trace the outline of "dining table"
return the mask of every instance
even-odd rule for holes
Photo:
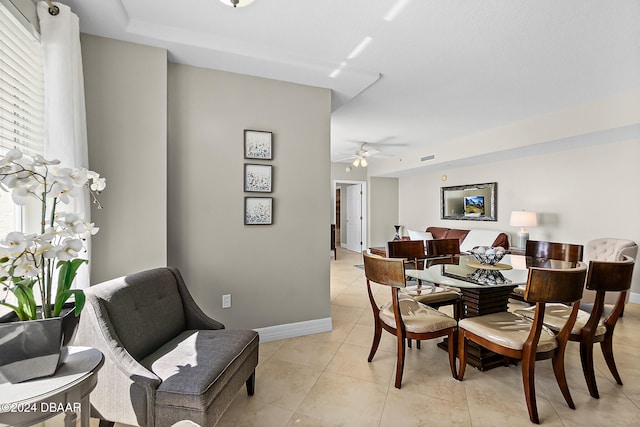
[[[426,293],[433,287],[447,287],[459,289],[462,296],[461,318],[479,316],[503,311],[507,311],[510,296],[514,288],[526,285],[529,267],[552,268],[575,268],[575,263],[569,262],[527,257],[523,255],[507,254],[498,263],[491,265],[479,263],[473,255],[462,254],[454,256],[428,259],[424,269],[408,269],[404,272],[408,277],[416,279]],[[468,358],[468,363],[477,368],[484,371],[507,363],[503,357],[484,348],[470,343]],[[438,344],[439,347],[446,349],[446,341]]]

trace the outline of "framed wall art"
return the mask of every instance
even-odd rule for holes
[[[245,214],[244,225],[269,225],[273,223],[273,197],[245,197],[245,209],[244,207]]]
[[[273,149],[272,132],[251,130],[244,130],[244,155],[245,159],[250,159],[273,160]]]
[[[272,165],[252,164],[244,164],[244,192],[272,192]]]

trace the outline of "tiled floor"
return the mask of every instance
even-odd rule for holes
[[[262,426],[391,426],[530,426],[522,386],[520,365],[507,368],[502,367],[483,372],[468,367],[463,382],[458,382],[451,377],[445,352],[437,348],[435,341],[422,343],[422,349],[408,349],[402,389],[398,390],[393,385],[395,366],[395,338],[385,332],[379,349],[372,363],[367,362],[372,336],[372,315],[367,297],[363,271],[353,266],[362,263],[360,254],[339,249],[337,261],[331,261],[332,332],[261,344],[255,396],[248,397],[243,387],[217,426],[223,427]],[[625,386],[615,385],[598,348],[595,354],[597,369],[597,380],[601,397],[598,401],[589,396],[581,371],[577,343],[569,343],[567,351],[567,378],[577,409],[573,411],[567,407],[555,381],[549,359],[536,363],[537,402],[541,424],[548,426],[640,426],[640,305],[629,304],[616,329],[614,350],[618,367]],[[383,302],[388,298],[388,288],[377,292]]]
[[[353,266],[362,263],[360,254],[339,249],[338,260],[331,263],[332,332],[262,344],[257,375],[256,394],[249,398],[242,389],[223,417],[218,426],[450,426],[530,426],[522,386],[520,365],[481,372],[472,368],[467,369],[464,381],[458,382],[451,377],[445,352],[437,348],[435,341],[423,342],[421,350],[408,350],[402,387],[399,391],[393,385],[395,366],[395,338],[385,332],[380,347],[372,363],[367,362],[373,332],[371,311],[367,297],[363,271]],[[640,426],[640,305],[630,304],[616,329],[615,356],[625,386],[615,385],[598,348],[596,354],[597,378],[601,399],[590,398],[582,375],[577,343],[570,343],[567,350],[567,374],[569,384],[577,409],[568,409],[557,386],[549,360],[539,361],[536,366],[537,401],[541,423],[548,426]],[[388,289],[381,289],[376,295],[387,298]]]

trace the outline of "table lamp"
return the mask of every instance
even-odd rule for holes
[[[523,211],[512,211],[510,219],[510,225],[513,226],[521,227],[517,235],[518,239],[517,247],[520,249],[525,249],[526,245],[526,242],[529,238],[529,234],[525,227],[533,227],[537,226],[537,219],[536,212],[530,212],[522,210]]]

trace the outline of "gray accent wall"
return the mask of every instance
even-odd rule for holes
[[[168,166],[169,264],[180,268],[197,301],[206,312],[230,327],[262,328],[330,317],[329,271],[330,251],[331,199],[328,189],[330,181],[330,90],[178,64],[169,64],[169,119]],[[243,129],[273,131],[273,161],[244,160]],[[269,164],[273,166],[273,193],[244,193],[243,183],[244,163]],[[274,198],[274,225],[244,225],[244,196],[266,196]],[[224,294],[232,294],[232,308],[221,309],[221,299]]]
[[[169,63],[166,50],[83,34],[82,41],[89,141],[90,167],[107,177],[107,187],[101,198],[104,210],[92,209],[93,220],[101,229],[93,240],[92,284],[149,268],[168,265],[179,268],[200,307],[229,328],[260,328],[330,319],[330,225],[331,221],[330,168],[330,90]],[[245,163],[273,164],[273,192],[265,195],[274,197],[274,224],[269,226],[244,226],[243,170]],[[274,136],[274,161],[244,160],[243,129],[272,131]],[[223,294],[232,294],[232,308],[220,308]]]
[[[101,230],[92,239],[91,284],[138,271],[167,264],[167,83],[167,50],[89,35],[81,34],[85,89],[90,168],[106,178],[107,186],[99,198],[104,208],[99,210],[92,204],[92,220]]]

